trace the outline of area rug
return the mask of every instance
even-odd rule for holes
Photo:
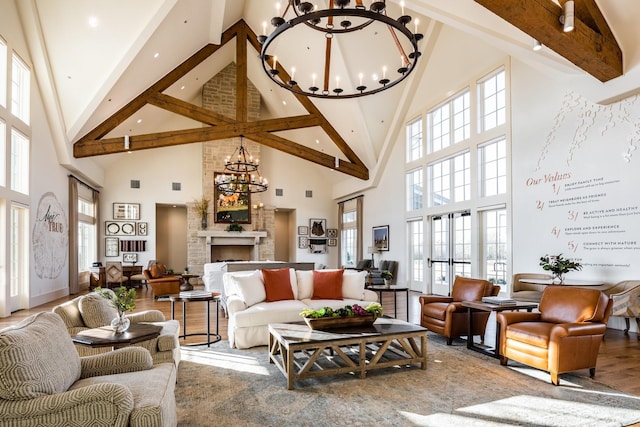
[[[207,347],[183,347],[176,388],[179,426],[370,426],[374,425],[397,426],[627,426],[640,421],[640,397],[621,393],[589,378],[585,369],[584,375],[562,374],[560,387],[552,385],[548,374],[519,365],[504,367],[495,359],[470,351],[459,341],[448,347],[441,336],[429,333],[427,371],[416,367],[391,368],[368,372],[366,379],[347,374],[296,381],[294,390],[287,390],[286,379],[276,367],[268,362],[268,352],[266,347],[243,350],[230,349],[226,341]]]

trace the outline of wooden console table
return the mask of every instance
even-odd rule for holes
[[[90,275],[90,289],[97,287],[106,287],[106,278],[105,267],[89,267]],[[133,275],[142,274],[142,265],[123,265],[123,275],[129,278]]]

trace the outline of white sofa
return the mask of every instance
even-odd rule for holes
[[[311,307],[316,309],[324,307],[339,308],[348,305],[358,304],[365,308],[372,302],[378,302],[378,297],[376,293],[364,288],[367,271],[355,271],[345,270],[342,279],[342,293],[343,299],[313,299],[314,291],[314,270],[305,271],[289,269],[290,282],[294,299],[267,302],[264,282],[261,270],[228,272],[223,275],[223,283],[227,298],[228,322],[228,337],[230,346],[242,349],[258,346],[268,345],[268,330],[267,325],[271,323],[281,323],[302,321],[300,314],[303,309]],[[320,270],[319,273],[337,270]]]

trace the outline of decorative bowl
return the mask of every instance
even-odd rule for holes
[[[344,317],[333,317],[311,318],[304,317],[304,320],[312,330],[321,330],[341,328],[348,327],[373,325],[377,317],[373,314],[368,315],[364,315]]]

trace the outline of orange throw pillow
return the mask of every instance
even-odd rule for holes
[[[266,301],[269,302],[284,300],[293,300],[294,296],[290,280],[290,268],[283,268],[281,269],[261,269],[262,272],[266,295]]]
[[[340,269],[335,271],[326,271],[324,272],[313,270],[313,294],[312,299],[330,299],[341,300],[343,299],[342,288],[342,282],[344,270]]]

